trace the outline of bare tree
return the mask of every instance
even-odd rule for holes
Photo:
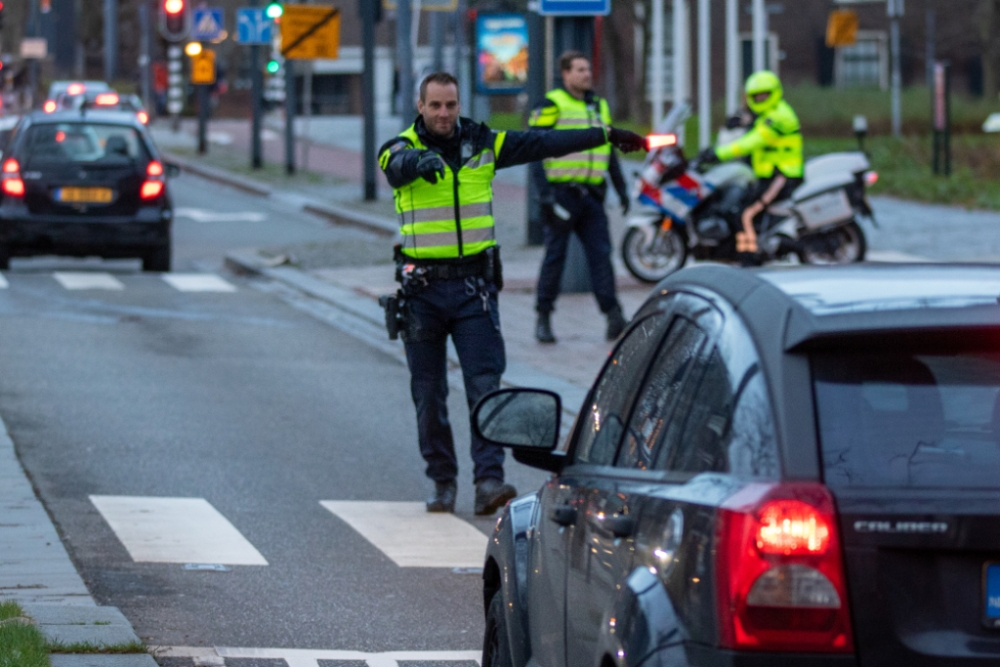
[[[986,98],[996,100],[1000,83],[1000,36],[1000,0],[980,0],[978,10],[978,20],[982,49],[983,89]]]

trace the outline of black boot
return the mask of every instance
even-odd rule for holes
[[[551,327],[551,312],[539,312],[536,325],[536,337],[539,342],[548,344],[557,343]]]
[[[434,513],[453,513],[455,505],[457,490],[457,485],[455,481],[448,481],[446,482],[435,482],[435,493],[426,502],[426,511]]]
[[[506,484],[501,480],[493,478],[486,478],[476,483],[475,504],[474,510],[477,516],[486,516],[494,514],[496,510],[503,506],[517,495],[517,491],[513,486]]]
[[[624,317],[620,306],[616,306],[606,313],[607,321],[606,339],[609,341],[615,341],[623,333],[628,323]]]

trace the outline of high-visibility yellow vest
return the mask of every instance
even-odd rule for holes
[[[492,146],[488,146],[465,161],[457,174],[447,165],[444,178],[439,178],[434,185],[419,177],[408,185],[394,189],[395,206],[399,219],[403,241],[402,253],[417,260],[452,259],[479,254],[488,248],[496,245],[495,228],[492,206],[492,183],[495,173],[495,161],[506,136],[506,132],[497,132]],[[399,135],[411,143],[414,149],[427,149],[412,126]],[[379,158],[384,170],[391,152],[387,149]]]
[[[744,136],[730,144],[718,148],[716,152],[719,158],[724,161],[750,155],[754,172],[758,178],[772,178],[776,169],[789,178],[801,178],[804,174],[803,140],[800,129],[800,122],[792,107],[782,100],[772,109],[761,114],[756,120],[752,129]]]
[[[546,96],[555,106],[548,105],[533,112],[528,124],[533,127],[547,127],[559,130],[575,130],[596,127],[610,128],[611,116],[607,102],[601,98],[596,98],[589,104],[582,100],[578,100],[563,89],[557,89],[549,92]],[[609,142],[599,147],[556,158],[550,158],[543,161],[546,178],[553,183],[577,183],[600,185],[605,180],[610,163],[612,148]]]

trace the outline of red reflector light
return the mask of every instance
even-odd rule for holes
[[[147,171],[148,176],[162,176],[164,172],[162,164],[156,161],[153,161],[148,164]]]
[[[149,115],[145,111],[141,111],[136,114],[138,119],[143,125],[148,124],[149,119]]]
[[[3,164],[2,170],[4,174],[16,174],[20,171],[20,167],[18,161],[13,158],[8,158]]]
[[[869,171],[864,174],[864,178],[865,184],[869,187],[871,187],[878,183],[879,178],[879,174],[875,171]]]
[[[119,103],[119,96],[115,93],[103,93],[96,96],[95,101],[96,105],[101,106],[111,106]]]
[[[55,140],[57,143],[61,143],[65,140],[66,136],[65,132],[60,130],[59,132],[58,130],[55,136]]]
[[[648,146],[649,150],[653,150],[659,148],[673,146],[677,145],[677,136],[674,134],[667,134],[659,135],[653,134],[655,135],[648,135],[647,138]]]
[[[833,498],[824,486],[814,483],[750,484],[726,502],[720,513],[716,560],[720,642],[729,649],[781,652],[842,653],[854,652],[845,577]]]
[[[53,100],[47,100],[43,106],[43,111],[46,113],[52,113],[56,110],[57,106],[56,102]]]
[[[158,197],[162,194],[164,187],[163,181],[153,180],[147,180],[141,185],[140,195],[141,199],[146,200],[154,199]]]

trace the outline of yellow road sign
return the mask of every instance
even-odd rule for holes
[[[859,22],[857,13],[852,10],[834,10],[829,16],[826,37],[826,45],[830,48],[856,45]]]
[[[209,49],[204,49],[191,59],[191,83],[197,85],[210,85],[216,83],[216,69],[215,65],[216,55],[214,51]]]
[[[445,11],[449,12],[454,11],[457,7],[457,0],[421,0],[421,11]],[[387,11],[394,11],[398,8],[395,0],[381,0],[383,9]]]
[[[284,58],[296,60],[333,59],[338,58],[340,38],[340,13],[337,8],[327,5],[285,5],[280,22],[281,41],[282,45],[281,52]]]

